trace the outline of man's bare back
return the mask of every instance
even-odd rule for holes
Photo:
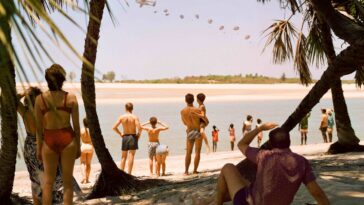
[[[194,115],[191,113],[200,113],[202,112],[198,109],[192,106],[186,106],[181,112],[181,117],[184,124],[187,128],[187,132],[191,131],[192,130],[199,130],[200,128],[200,118],[198,115]]]
[[[119,121],[122,125],[123,129],[122,135],[135,134],[137,134],[137,129],[139,129],[140,125],[138,117],[133,114],[129,113],[127,113],[119,117]]]

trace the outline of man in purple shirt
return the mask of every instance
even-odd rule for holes
[[[290,137],[288,132],[281,128],[276,128],[269,133],[269,142],[273,149],[271,150],[260,150],[249,146],[258,133],[262,131],[270,130],[278,126],[274,123],[266,123],[243,135],[243,139],[238,143],[238,147],[246,157],[257,165],[256,181],[251,183],[242,177],[236,167],[232,164],[227,164],[222,168],[217,187],[218,191],[216,201],[217,204],[223,204],[223,202],[233,200],[233,205],[287,205],[291,204],[297,191],[303,182],[311,194],[320,205],[325,205],[329,204],[328,198],[318,184],[317,184],[309,162],[303,157],[293,152],[289,149],[290,143]]]

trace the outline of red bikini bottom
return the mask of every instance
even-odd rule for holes
[[[72,128],[63,128],[61,129],[44,129],[44,141],[49,148],[55,152],[59,154],[63,151],[63,149],[67,147],[73,140],[74,136],[74,132]]]

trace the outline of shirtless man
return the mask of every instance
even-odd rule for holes
[[[189,175],[188,171],[191,161],[191,156],[194,145],[196,144],[195,150],[194,169],[193,173],[196,174],[200,159],[200,155],[202,143],[202,139],[200,131],[200,117],[197,115],[191,114],[193,113],[197,113],[201,112],[199,109],[194,107],[193,104],[194,100],[194,96],[191,94],[187,94],[185,97],[185,101],[188,105],[182,110],[181,111],[181,118],[183,123],[186,127],[187,138],[186,141],[186,146],[185,169],[185,175]]]
[[[129,102],[125,104],[125,109],[126,113],[123,115],[119,117],[119,118],[112,129],[122,138],[122,155],[120,168],[124,171],[126,160],[128,157],[128,174],[131,174],[134,160],[135,153],[138,148],[138,141],[142,130],[140,124],[138,117],[133,114],[132,115],[133,108],[133,104]],[[118,128],[120,124],[122,124],[123,130],[123,132],[120,132]]]

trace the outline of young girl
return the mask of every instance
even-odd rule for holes
[[[84,128],[81,132],[81,143],[82,141],[81,148],[81,155],[80,160],[82,165],[83,173],[83,179],[81,182],[82,184],[86,183],[90,183],[89,178],[91,170],[91,163],[93,155],[94,150],[88,126],[88,123],[87,118],[84,118],[83,120]]]
[[[156,117],[151,117],[149,122],[145,123],[142,125],[142,129],[147,131],[149,136],[148,151],[150,161],[149,166],[150,164],[150,174],[152,177],[153,173],[153,161],[157,162],[156,163],[156,175],[160,177],[160,168],[162,164],[163,176],[165,173],[165,163],[166,155],[161,155],[168,153],[168,147],[162,149],[162,147],[158,148],[160,145],[161,147],[159,140],[159,135],[160,131],[163,131],[169,129],[169,127],[163,123],[158,121]],[[149,124],[150,124],[151,128],[145,126]],[[162,127],[156,127],[158,123]],[[157,156],[157,152],[158,150],[158,155]]]
[[[217,148],[218,136],[219,131],[215,125],[214,124],[212,134],[213,148],[213,152],[216,152]]]
[[[231,151],[235,150],[234,149],[235,137],[235,133],[234,124],[230,124],[229,129],[229,137],[230,139]]]
[[[263,136],[263,132],[259,132],[257,138],[258,147],[262,146],[261,145],[262,140]],[[261,119],[257,119],[257,123],[256,127],[257,129],[260,125],[261,127],[262,121]]]

